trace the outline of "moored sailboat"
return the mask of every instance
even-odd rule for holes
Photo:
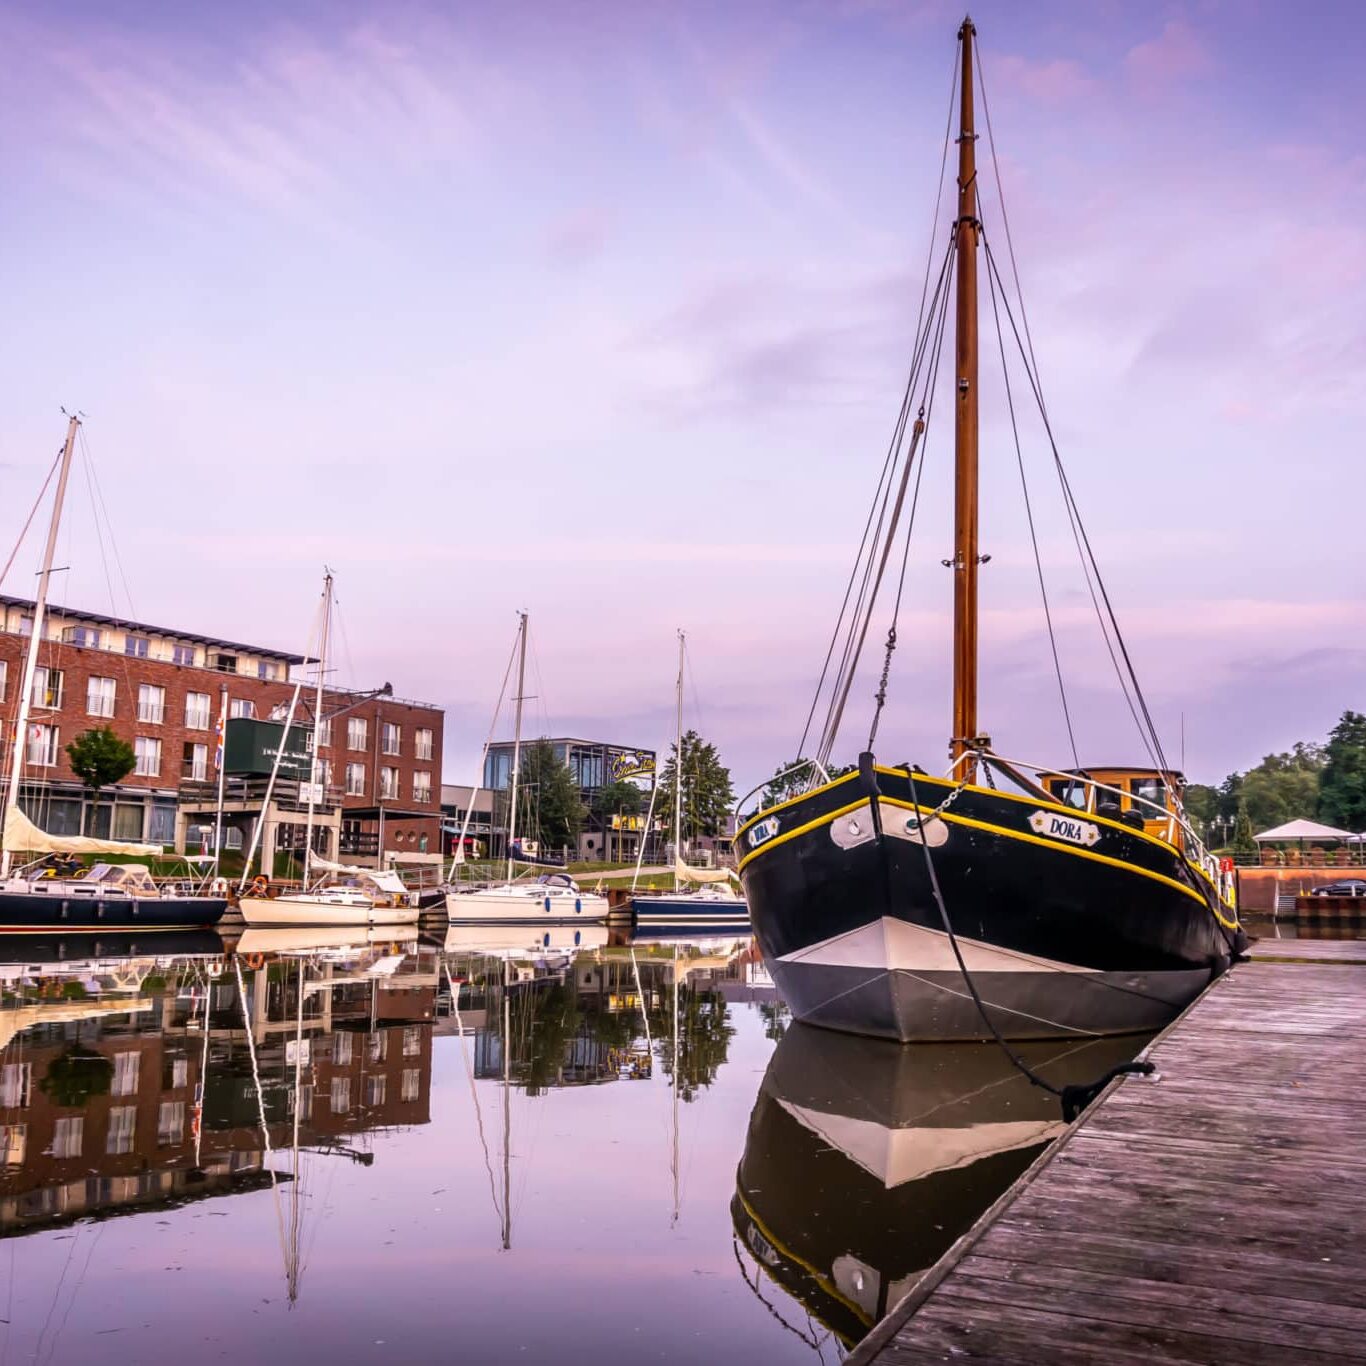
[[[960,31],[957,213],[936,286],[926,292],[907,389],[865,537],[827,661],[834,659],[826,721],[808,779],[795,794],[741,820],[734,843],[755,932],[772,975],[799,1019],[839,1029],[908,1041],[1054,1037],[1144,1030],[1165,1024],[1245,948],[1232,877],[1204,848],[1182,809],[1182,777],[1166,762],[1043,412],[1032,348],[1022,342],[979,215],[974,114],[974,26],[966,20]],[[1014,426],[1000,310],[1004,309],[1041,416],[1097,615],[1152,766],[1125,770],[1027,764],[1002,756],[979,727],[977,635],[978,545],[978,247],[984,250]],[[855,770],[831,780],[826,768],[910,493],[904,533],[909,541],[949,304],[951,279],[957,296],[952,385],[955,437],[955,509],[954,598],[953,709],[949,771],[935,778],[915,764],[880,764],[872,752],[896,639],[895,608],[869,737]]]

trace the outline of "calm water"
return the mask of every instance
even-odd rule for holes
[[[254,1361],[835,1361],[1040,1151],[1060,1127],[1056,1101],[1025,1083],[993,1047],[896,1048],[793,1026],[747,944],[526,946],[465,931],[440,941],[344,947],[345,935],[244,937],[234,958],[211,936],[173,957],[145,946],[74,939],[0,947],[0,1102],[5,1162],[0,1188],[0,1363]],[[1053,1080],[1087,1080],[1139,1046],[1132,1040],[1026,1049]]]

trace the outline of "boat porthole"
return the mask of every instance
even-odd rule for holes
[[[551,936],[548,932],[543,935],[543,946],[548,948],[550,945]]]
[[[576,947],[580,945],[581,941],[581,932],[576,930],[574,937],[574,943]]]
[[[847,826],[849,834],[856,835],[861,834],[861,827],[856,819],[850,819]]]

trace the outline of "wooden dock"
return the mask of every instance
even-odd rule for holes
[[[900,1366],[935,1361],[1021,1363],[1320,1363],[1366,1361],[1366,942],[1288,939],[1259,941],[1252,960],[1213,986],[1146,1051],[1158,1074],[1118,1080],[971,1229],[847,1359],[847,1366]]]

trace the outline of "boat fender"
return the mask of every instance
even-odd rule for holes
[[[263,873],[255,876],[252,881],[249,888],[250,894],[257,897],[264,897],[268,894],[269,884],[269,878]]]
[[[244,956],[243,960],[246,966],[250,970],[258,970],[265,965],[265,959],[263,953],[253,953]]]
[[[881,795],[877,780],[874,756],[871,751],[864,751],[858,757],[859,788],[869,799],[870,810],[876,838],[880,841],[882,834],[882,827],[880,805],[878,799]]]
[[[226,878],[220,876],[214,878],[210,885],[210,895],[217,897],[227,897],[229,890],[228,882]]]

